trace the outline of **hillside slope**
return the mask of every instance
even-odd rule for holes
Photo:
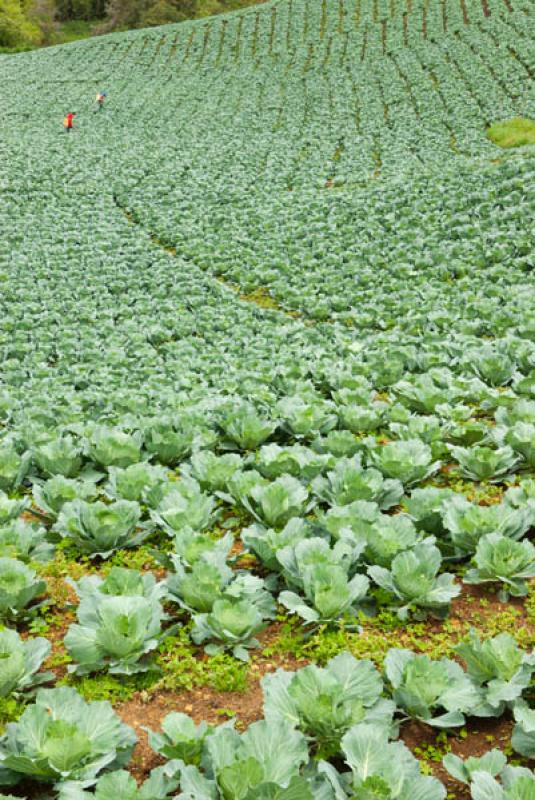
[[[191,350],[191,372],[218,384],[222,350],[234,370],[269,355],[282,330],[282,360],[291,346],[285,330],[290,322],[297,341],[339,351],[338,337],[348,343],[347,324],[363,331],[407,325],[406,304],[418,300],[410,315],[416,330],[429,327],[434,315],[466,313],[457,304],[460,292],[473,318],[497,304],[504,315],[509,302],[518,307],[515,268],[523,269],[530,223],[523,209],[522,174],[531,170],[529,156],[506,157],[484,138],[486,123],[516,114],[534,114],[533,57],[529,10],[520,2],[394,2],[276,0],[256,9],[202,22],[119,35],[0,60],[1,81],[12,99],[4,113],[2,154],[4,163],[2,229],[11,247],[2,249],[5,288],[2,299],[5,332],[15,326],[25,346],[25,326],[52,325],[51,344],[41,339],[32,358],[52,362],[34,384],[68,381],[98,354],[92,385],[110,368],[106,355],[118,348],[116,370],[138,385],[146,380],[138,339],[150,353],[152,389],[161,392],[159,372]],[[304,325],[238,302],[210,276],[223,276],[246,293],[265,287],[282,307],[316,319],[339,320],[345,324],[312,332]],[[148,329],[157,323],[171,340],[166,353],[147,342]],[[107,89],[110,101],[103,115],[93,114],[92,98],[99,87]],[[499,270],[506,256],[506,289],[489,288],[489,270]],[[78,112],[75,131],[69,139],[61,129],[62,114],[71,108]],[[70,354],[71,324],[83,324],[79,304],[87,303],[87,321]],[[154,245],[154,238],[177,249],[176,260]],[[203,353],[195,347],[195,335],[204,337]],[[130,325],[136,328],[136,344],[132,346]]]
[[[513,702],[529,697],[535,639],[535,547],[535,464],[534,147],[502,151],[485,137],[488,124],[514,116],[535,117],[534,5],[526,0],[272,0],[264,5],[218,18],[120,34],[0,59],[0,79],[6,98],[0,119],[0,617],[25,636],[43,632],[50,640],[54,686],[72,685],[88,699],[108,699],[141,739],[128,768],[140,779],[163,759],[147,744],[146,724],[156,730],[171,709],[214,723],[237,716],[237,730],[272,714],[252,745],[223,728],[228,763],[204,777],[191,765],[189,798],[338,798],[358,795],[469,800],[471,791],[440,765],[442,754],[481,755],[496,745],[512,753]],[[5,768],[6,753],[20,742],[0,735],[0,787],[32,774],[50,784],[109,767],[115,754],[97,752],[75,718],[52,722],[46,693],[42,700],[0,698],[0,724],[28,709],[40,722]],[[362,719],[381,725],[366,747],[378,757],[366,786],[341,779],[343,736]],[[341,655],[330,674],[309,670],[290,699],[288,683],[265,682],[267,713],[259,679],[279,666],[291,671]],[[533,728],[527,707],[517,705],[515,759],[532,768]],[[204,769],[211,755],[187,721],[176,745]],[[25,619],[26,606],[44,589],[12,556],[30,563],[46,581],[46,604]],[[484,638],[504,633],[480,669],[473,630]],[[386,743],[399,727],[401,738],[445,786],[425,775],[401,744]],[[16,796],[43,799],[43,784],[31,779],[13,788]],[[92,795],[67,786],[68,797],[107,797],[110,784]],[[66,111],[77,112],[72,133],[62,130]],[[109,94],[103,111],[93,107],[97,89]],[[74,709],[68,692],[59,701],[66,718]],[[460,665],[457,644],[477,654]],[[319,755],[331,760],[321,775],[313,770]],[[281,723],[281,710],[308,738]],[[533,774],[521,775],[527,795],[533,790]],[[126,733],[120,754],[128,758],[131,741]],[[398,768],[408,770],[402,794]],[[265,775],[262,758],[274,753]]]

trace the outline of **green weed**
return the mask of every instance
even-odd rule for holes
[[[535,121],[526,118],[516,117],[511,119],[493,124],[487,130],[487,137],[495,144],[503,148],[510,148],[535,144]]]

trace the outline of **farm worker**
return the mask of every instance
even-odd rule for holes
[[[107,96],[105,92],[98,92],[96,96],[96,104],[97,102],[96,110],[99,111],[103,108],[104,103],[106,96]]]
[[[65,117],[63,122],[64,126],[65,129],[67,133],[71,131],[73,128],[73,121],[75,116],[75,112],[69,112]]]

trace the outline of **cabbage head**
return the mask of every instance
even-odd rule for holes
[[[44,661],[50,653],[51,645],[45,638],[39,637],[23,640],[15,630],[5,629],[0,632],[0,697],[6,697],[12,693],[18,694],[33,689],[40,684],[48,682],[54,678],[53,672],[39,672]]]
[[[5,733],[0,739],[0,785],[10,785],[28,777],[58,787],[69,781],[81,781],[86,786],[91,786],[103,770],[124,766],[129,760],[136,738],[134,731],[122,722],[107,701],[88,703],[72,687],[38,690],[35,703],[26,708],[18,722],[8,724]]]
[[[424,612],[428,610],[439,616],[447,614],[451,600],[459,595],[461,590],[455,583],[454,575],[449,573],[438,574],[442,563],[441,553],[437,547],[429,543],[421,543],[406,551],[400,553],[393,559],[390,570],[379,566],[368,567],[368,574],[376,584],[394,596],[401,605],[398,609],[398,616],[402,619],[406,619],[411,609],[420,609]]]
[[[136,532],[140,522],[141,510],[136,502],[121,500],[107,504],[100,501],[91,503],[81,500],[77,500],[64,505],[56,523],[54,529],[61,537],[70,539],[80,552],[95,557],[107,558],[111,553],[119,549],[134,547],[141,543],[151,532],[145,528]]]
[[[401,481],[404,486],[409,487],[424,480],[437,471],[441,465],[439,461],[433,462],[433,458],[431,448],[418,439],[409,439],[392,442],[370,450],[370,461],[382,472],[385,477]]]
[[[518,542],[498,533],[494,533],[483,536],[478,544],[474,558],[476,567],[467,571],[463,579],[466,584],[479,584],[487,582],[502,583],[502,588],[498,595],[502,602],[506,602],[509,596],[520,597],[526,596],[528,591],[527,579],[535,577],[535,546],[528,540]]]
[[[317,755],[328,758],[339,754],[341,737],[355,724],[364,721],[384,724],[387,729],[391,726],[395,705],[390,701],[382,699],[383,682],[372,662],[365,660],[358,660],[346,652],[331,659],[324,668],[312,664],[292,673],[279,669],[274,674],[267,674],[262,681],[264,700],[264,718],[275,727],[280,720],[286,720],[302,732],[314,743]]]
[[[39,596],[43,595],[46,589],[45,581],[38,579],[35,571],[19,560],[7,557],[0,557],[0,619],[14,619],[30,615],[38,606],[34,602]]]
[[[31,561],[46,562],[54,558],[55,545],[47,541],[47,532],[44,527],[19,519],[0,527],[0,557],[6,557],[15,558],[26,563]]]

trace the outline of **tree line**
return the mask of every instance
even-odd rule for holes
[[[73,38],[124,29],[147,27],[184,21],[240,8],[257,3],[262,0],[0,0],[0,50],[17,50],[54,44],[66,40],[64,33],[72,28]]]

